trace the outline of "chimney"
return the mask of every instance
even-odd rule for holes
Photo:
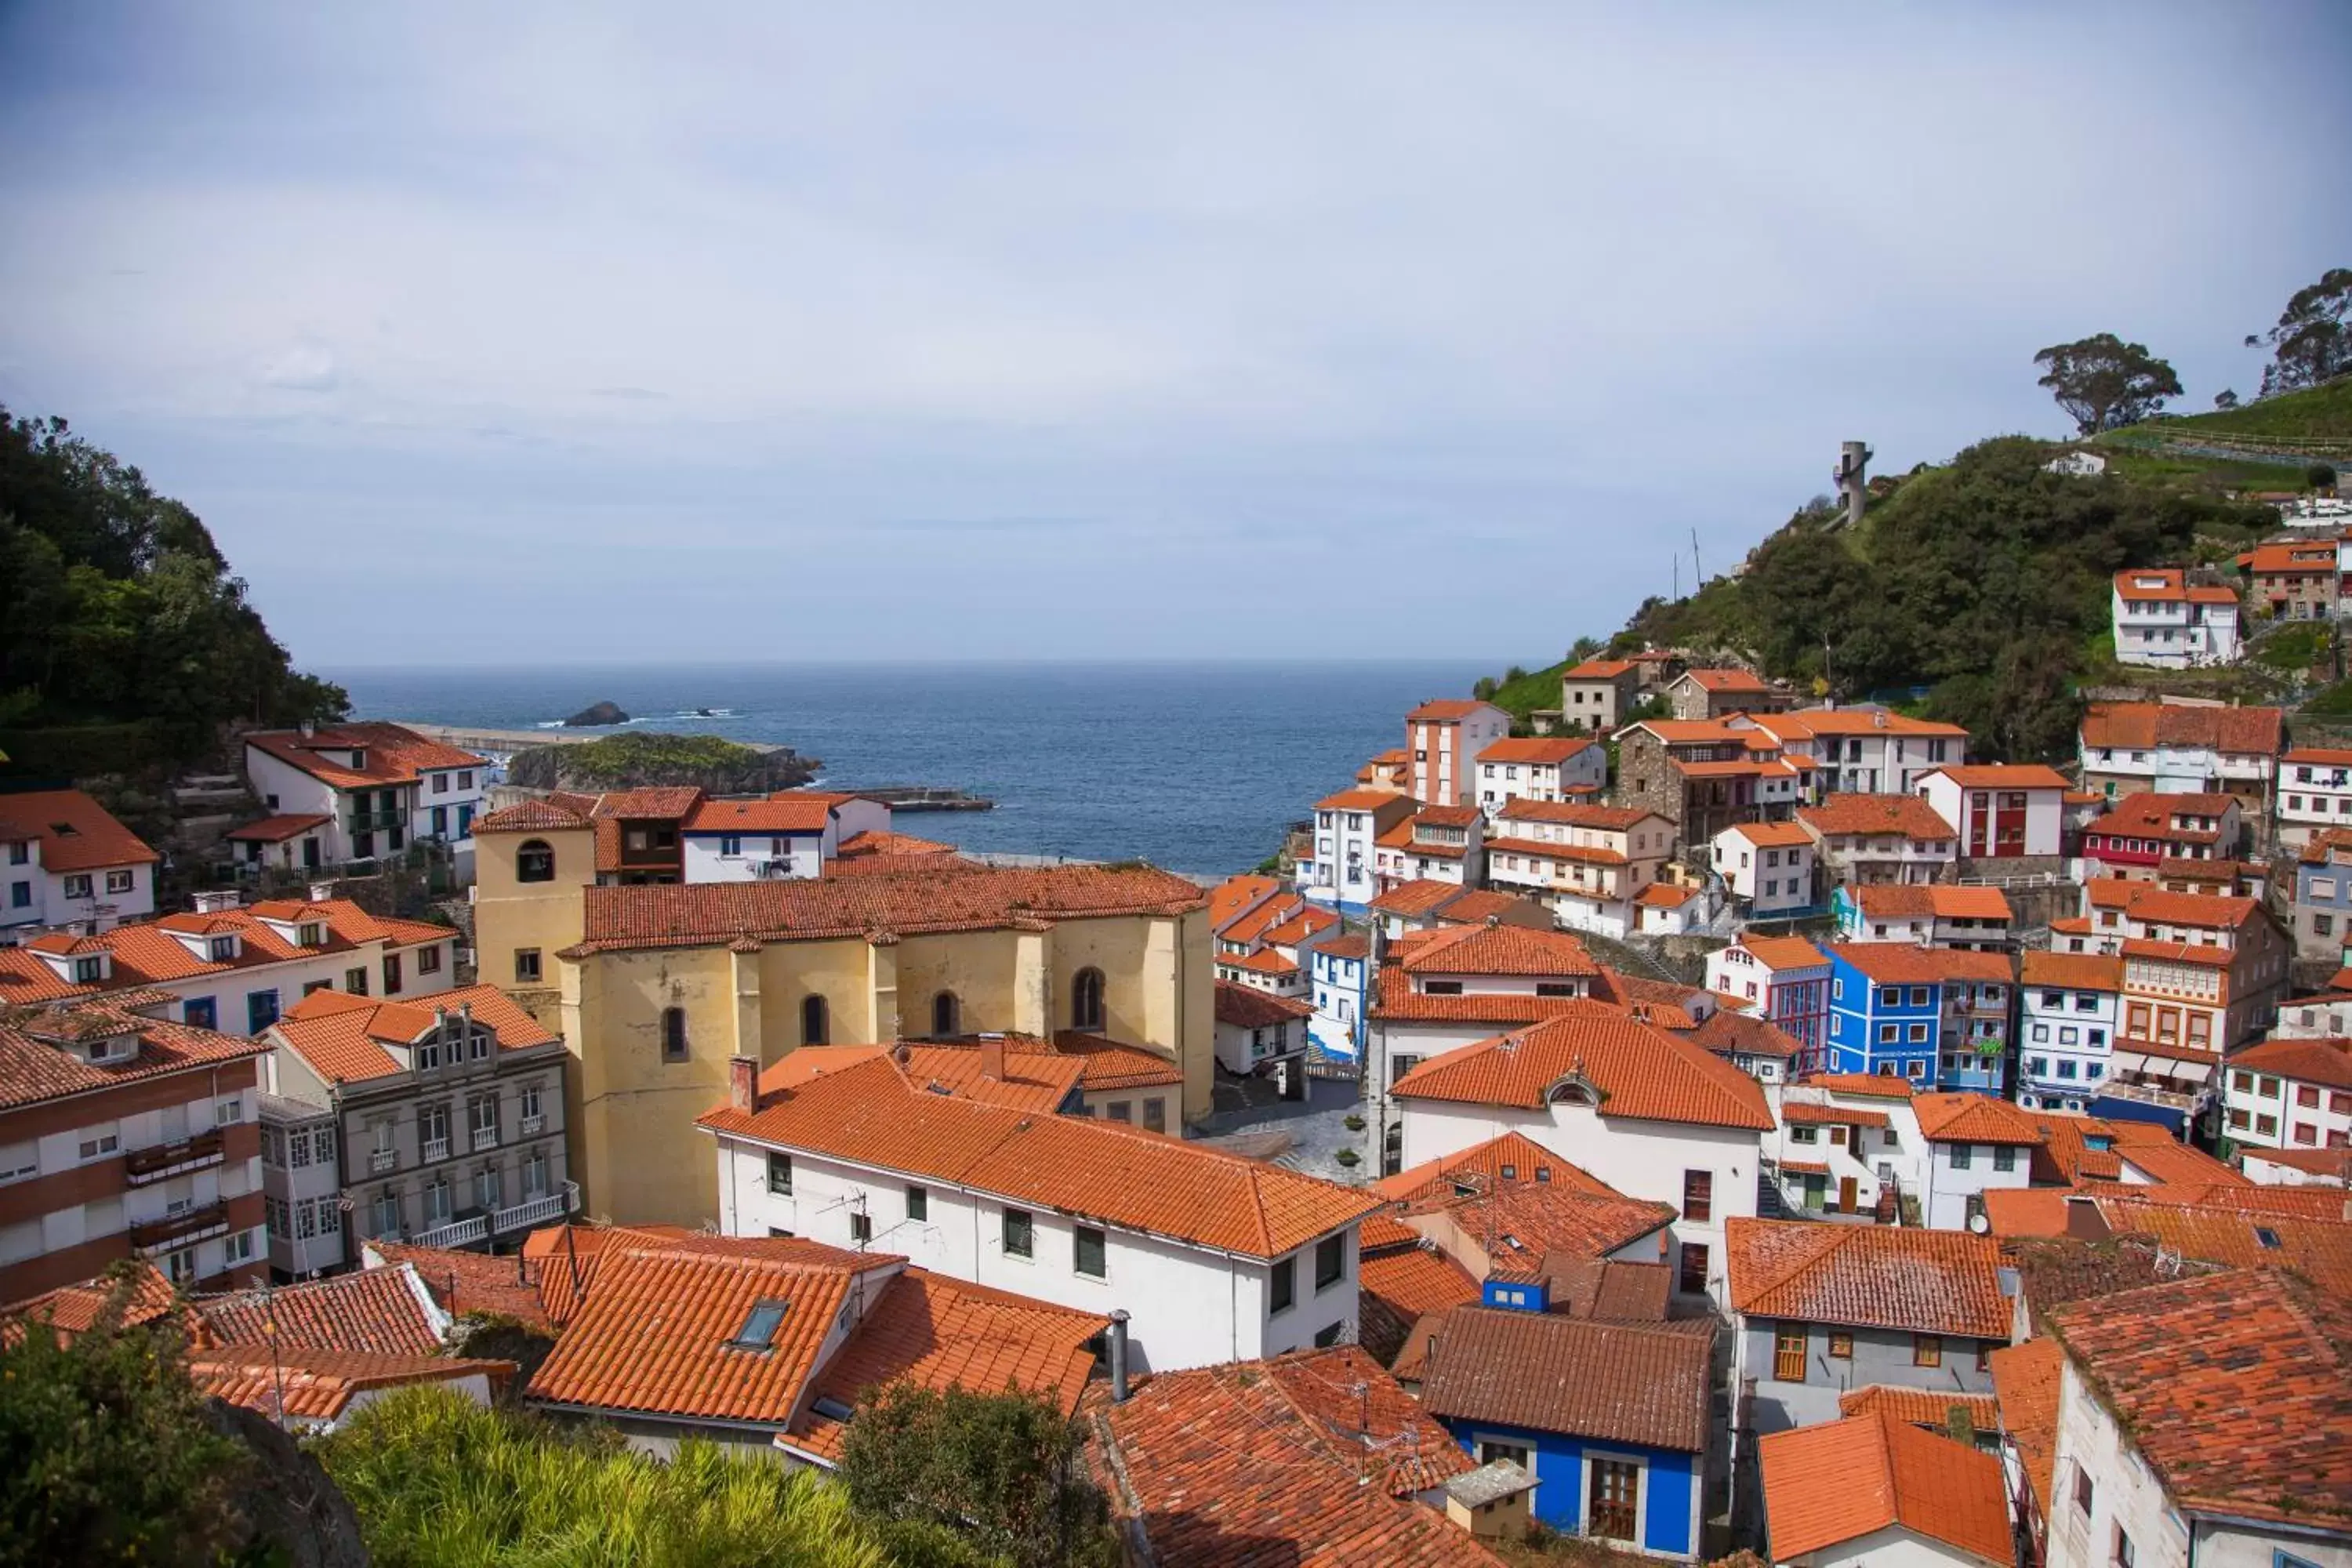
[[[307,740],[315,734],[315,724],[311,720],[304,719],[299,722],[299,734]]]
[[[758,1064],[755,1058],[739,1055],[730,1058],[730,1099],[732,1109],[748,1114],[755,1110],[757,1099],[756,1083]]]
[[[328,901],[334,897],[334,883],[327,881],[320,881],[309,884],[309,901],[317,902]]]
[[[1118,1308],[1110,1314],[1107,1340],[1113,1403],[1125,1403],[1129,1395],[1129,1311]]]
[[[980,1045],[982,1072],[983,1077],[992,1081],[1002,1081],[1004,1078],[1004,1040],[1001,1034],[982,1035]]]

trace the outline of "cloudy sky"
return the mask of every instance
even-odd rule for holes
[[[2352,143],[2352,10],[2341,5],[324,5],[60,4],[0,5],[0,403],[68,417],[204,514],[283,638],[311,665],[492,660],[1439,654],[1544,658],[1668,584],[1677,545],[1720,570],[1825,483],[1840,439],[1863,437],[1899,468],[2000,431],[2063,432],[2029,361],[2048,342],[2113,330],[2172,358],[2197,407],[2259,378],[2241,339],[2352,247],[2341,153]]]

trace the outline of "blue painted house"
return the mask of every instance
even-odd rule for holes
[[[1490,1279],[1479,1305],[1455,1308],[1442,1321],[1431,1343],[1422,1385],[1423,1405],[1481,1462],[1507,1458],[1536,1478],[1533,1515],[1554,1530],[1670,1558],[1698,1560],[1708,1421],[1711,1321],[1600,1321],[1549,1310],[1548,1287],[1540,1279]]]
[[[1822,945],[1832,964],[1827,1037],[1827,1068],[1832,1073],[1891,1074],[1924,1086],[1936,1080],[1943,1010],[1943,959],[1950,955],[1906,942],[1850,942]]]
[[[1356,1064],[1365,1060],[1366,1012],[1372,984],[1373,961],[1370,937],[1360,933],[1333,934],[1312,946],[1301,945],[1301,955],[1308,969],[1309,993],[1315,1010],[1307,1024],[1309,1038],[1319,1055],[1327,1059]]]

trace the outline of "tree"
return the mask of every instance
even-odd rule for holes
[[[1107,1530],[1108,1503],[1082,1466],[1083,1429],[1040,1399],[1012,1393],[989,1396],[952,1387],[943,1393],[899,1383],[870,1393],[845,1430],[837,1474],[857,1511],[908,1525],[960,1528],[975,1547],[1024,1568],[1116,1561],[1116,1547]]]
[[[2337,483],[2337,471],[2332,465],[2323,462],[2311,465],[2305,471],[2305,480],[2307,487],[2315,490],[2332,490]]]
[[[2225,389],[2215,395],[2213,405],[2216,411],[2230,411],[2240,407],[2240,399],[2233,390]]]
[[[2035,363],[2046,369],[2037,384],[2051,390],[2061,408],[2076,421],[2080,434],[2087,436],[2137,423],[2159,410],[2166,399],[2183,393],[2176,373],[2168,363],[2152,355],[2143,344],[2124,342],[2112,333],[2102,333],[2074,342],[2046,347],[2035,355]]]
[[[212,1431],[187,1373],[179,1334],[167,1323],[124,1329],[121,1315],[133,1281],[128,1267],[118,1264],[110,1300],[93,1328],[65,1342],[46,1324],[27,1321],[12,1342],[0,1338],[0,1565],[129,1562],[161,1564],[215,1563],[237,1551],[245,1532],[231,1499],[248,1465],[247,1450]]]
[[[2273,363],[2264,368],[2261,396],[2314,386],[2352,371],[2352,267],[2330,268],[2319,280],[2295,292],[2273,328],[2262,339],[2248,337],[2248,347],[2266,340],[2273,350]]]

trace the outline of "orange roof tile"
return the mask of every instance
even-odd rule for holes
[[[1423,1318],[1480,1299],[1480,1285],[1464,1267],[1395,1223],[1375,1215],[1375,1220],[1403,1234],[1403,1239],[1368,1248],[1359,1258],[1359,1340],[1364,1348],[1385,1365],[1393,1365],[1413,1325]],[[1367,1221],[1366,1233],[1369,1243],[1374,1221]]]
[[[2063,1351],[2055,1340],[2044,1337],[1993,1351],[1990,1359],[2000,1428],[2015,1444],[2031,1489],[2045,1519],[2052,1514],[2057,1425],[2062,1394]]]
[[[2054,1237],[2067,1235],[2067,1187],[2027,1187],[2023,1188],[1987,1188],[1981,1195],[1990,1227],[1989,1233],[1997,1238]]]
[[[0,1016],[0,1110],[8,1110],[179,1073],[210,1069],[268,1054],[265,1042],[144,1016],[128,1008],[141,997],[133,996],[58,1003]],[[134,1056],[100,1065],[67,1047],[71,1043],[94,1037],[132,1036],[139,1041]]]
[[[233,829],[226,836],[229,840],[265,843],[279,843],[331,825],[334,819],[330,816],[316,814],[290,814],[269,816]]]
[[[908,1267],[888,1281],[873,1305],[816,1375],[803,1411],[778,1444],[828,1462],[836,1461],[846,1424],[815,1407],[819,1399],[853,1407],[870,1388],[904,1383],[940,1391],[954,1387],[992,1395],[1012,1389],[1045,1397],[1065,1416],[1075,1413],[1096,1359],[1088,1342],[1109,1325],[1106,1318]]]
[[[1927,984],[1952,982],[2007,983],[2014,977],[2008,954],[1933,948],[1900,942],[1862,942],[1827,944],[1826,950],[1875,982],[1897,984]]]
[[[1828,957],[1810,941],[1796,937],[1770,937],[1747,932],[1738,937],[1736,944],[1752,955],[1767,968],[1775,971],[1827,967]]]
[[[2274,1269],[2249,1269],[2152,1286],[2060,1310],[2053,1317],[2053,1331],[2162,1483],[2174,1508],[2344,1530],[2352,1519],[2352,1304]]]
[[[458,1249],[423,1247],[372,1237],[362,1246],[390,1265],[410,1265],[440,1310],[455,1318],[479,1313],[510,1318],[542,1331],[553,1327],[526,1259],[520,1255],[503,1257]]]
[[[1542,1108],[1561,1081],[1579,1076],[1600,1091],[1601,1115],[1769,1131],[1774,1124],[1756,1081],[1691,1042],[1620,1015],[1595,1009],[1533,1025],[1518,1032],[1451,1050],[1419,1065],[1391,1086],[1395,1098]]]
[[[585,828],[593,826],[589,815],[553,799],[530,798],[477,817],[471,826],[476,834],[541,832]]]
[[[1454,1420],[1492,1423],[1589,1438],[1698,1453],[1707,1443],[1712,1335],[1660,1324],[1601,1322],[1553,1314],[1464,1305],[1450,1310],[1435,1333],[1436,1352],[1421,1391],[1423,1404],[1434,1415]]]
[[[1806,709],[1755,717],[1757,726],[1779,736],[1851,736],[1881,733],[1909,737],[1969,738],[1964,726],[1922,719],[1879,708],[1853,708],[1846,709]]]
[[[2084,953],[2062,953],[2041,950],[2027,950],[2021,953],[2021,983],[2025,986],[2075,990],[2120,992],[2122,981],[2122,963],[2120,957]]]
[[[583,889],[584,939],[573,953],[714,944],[742,936],[761,941],[824,940],[863,936],[877,931],[905,933],[1003,929],[1025,921],[1129,915],[1178,915],[1204,906],[1203,892],[1189,881],[1152,868],[1074,865],[1036,868],[1000,868],[961,863],[885,874],[769,882],[593,887]]]
[[[39,860],[44,870],[64,873],[157,862],[161,856],[89,795],[76,789],[0,794],[0,841],[40,840]]]
[[[1475,700],[1431,700],[1408,711],[1407,721],[1453,722],[1467,718],[1484,710],[1507,718],[1503,710],[1486,701]]]
[[[1375,1183],[1373,1190],[1387,1199],[1408,1203],[1433,1198],[1444,1201],[1469,1194],[1457,1190],[1466,1184],[1475,1191],[1492,1190],[1497,1184],[1525,1183],[1559,1185],[1602,1195],[1621,1195],[1611,1186],[1517,1131],[1506,1133],[1452,1154],[1408,1169]]]
[[[1636,668],[1633,661],[1623,659],[1594,658],[1586,660],[1564,671],[1563,679],[1575,680],[1612,680]]]
[[[2147,1200],[2132,1195],[2147,1189],[2135,1186],[2111,1190],[2093,1199],[2111,1232],[2152,1236],[2168,1249],[2186,1258],[2238,1268],[2289,1267],[2336,1295],[2352,1297],[2352,1221],[2227,1207],[2220,1205],[2168,1203],[2160,1186]]]
[[[1869,1384],[1842,1392],[1839,1397],[1840,1413],[1846,1417],[1883,1413],[1895,1420],[1941,1432],[1946,1429],[1949,1414],[1955,1407],[1967,1412],[1976,1431],[1990,1432],[1998,1429],[1998,1405],[1992,1395],[1892,1384]]]
[[[1916,795],[1830,794],[1817,805],[1798,806],[1795,817],[1823,837],[1901,836],[1917,843],[1957,842],[1957,830],[1923,799]]]
[[[1727,1223],[1727,1260],[1731,1306],[1747,1316],[2003,1340],[2010,1333],[2011,1310],[1999,1287],[2000,1249],[1991,1238],[1958,1232],[1732,1217]]]
[[[2045,789],[2065,792],[2073,789],[2070,782],[2053,769],[2042,764],[1983,764],[1948,766],[1932,770],[1930,775],[1940,774],[1967,789],[2024,791]]]
[[[702,798],[683,815],[680,823],[681,831],[693,834],[821,835],[836,815],[842,797],[834,795],[779,792],[760,799]]]
[[[2171,704],[2094,702],[2088,706],[2080,727],[2081,744],[2091,749],[2149,750],[2160,745],[2204,747],[2222,753],[2274,756],[2283,746],[2284,712],[2278,708],[2181,706]]]
[[[1874,920],[1908,920],[1923,918],[2009,921],[2014,917],[2007,900],[2000,889],[1989,887],[1965,887],[1954,885],[1881,883],[1851,888],[1846,890],[1864,917]]]
[[[1581,940],[1569,933],[1515,926],[1481,924],[1448,928],[1426,934],[1407,954],[1398,953],[1397,965],[1411,974],[1468,974],[1502,977],[1593,976],[1600,971]]]
[[[1932,1092],[1915,1095],[1914,1106],[1923,1134],[1932,1142],[2039,1146],[2045,1138],[2035,1120],[2008,1100],[1980,1093]]]
[[[956,1183],[1004,1197],[1249,1257],[1271,1258],[1352,1224],[1380,1205],[1370,1194],[1176,1140],[1092,1120],[1033,1114],[918,1091],[884,1063],[869,1060],[762,1099],[754,1112],[723,1107],[702,1115],[699,1124],[725,1136]]]
[[[836,850],[836,860],[880,859],[895,857],[953,856],[961,854],[955,845],[892,831],[870,829],[850,835],[840,841]]]
[[[1724,831],[1741,837],[1759,847],[1804,847],[1813,843],[1812,836],[1801,826],[1793,822],[1738,824]]]
[[[293,731],[247,732],[244,743],[341,791],[418,782],[421,772],[482,768],[488,764],[481,756],[431,740],[398,725],[379,721],[346,722],[306,735]],[[362,766],[352,767],[346,755],[356,749],[363,755]]]
[[[1633,903],[1644,908],[1679,908],[1698,896],[1697,889],[1675,884],[1654,881],[1643,887],[1633,899]]]
[[[2228,1067],[2255,1070],[2303,1082],[2326,1085],[2339,1089],[2352,1089],[2352,1040],[2338,1038],[2276,1038],[2252,1045],[2230,1056]]]
[[[501,1360],[453,1358],[435,1355],[391,1356],[315,1351],[278,1352],[259,1346],[225,1346],[194,1352],[188,1361],[190,1377],[201,1393],[275,1417],[325,1422],[340,1419],[360,1393],[395,1387],[457,1382],[477,1374],[486,1378],[494,1397],[517,1372],[516,1363]]]
[[[1399,815],[1409,815],[1420,804],[1411,797],[1389,791],[1359,788],[1343,791],[1316,802],[1313,809],[1365,812],[1378,814],[1394,811]]]
[[[1253,1029],[1276,1026],[1313,1016],[1313,1005],[1303,999],[1279,996],[1256,987],[1222,979],[1215,980],[1215,1018],[1220,1025]]]
[[[410,1070],[386,1046],[412,1047],[431,1036],[439,1026],[436,1011],[447,1012],[453,1021],[461,1009],[469,1009],[476,1023],[491,1030],[500,1050],[518,1051],[561,1042],[496,986],[479,984],[389,1002],[323,989],[302,998],[272,1026],[268,1037],[284,1044],[331,1085],[387,1077]]]
[[[1768,683],[1753,672],[1743,668],[1688,668],[1681,679],[1692,680],[1708,692],[1759,692],[1770,689]]]
[[[399,946],[456,939],[454,929],[370,915],[348,900],[275,900],[206,916],[175,915],[118,926],[96,937],[74,939],[73,951],[81,953],[103,952],[112,955],[112,976],[103,988],[110,993],[357,950],[373,941]],[[61,981],[54,970],[24,949],[0,948],[0,1003],[33,1003],[93,994],[100,988]],[[235,934],[240,939],[236,957],[214,961],[205,943],[193,949],[173,932],[194,935]],[[301,947],[272,926],[272,918],[283,924],[320,923],[326,939],[318,946]]]
[[[1515,763],[1542,766],[1556,766],[1597,745],[1598,742],[1584,738],[1546,737],[1507,737],[1489,744],[1475,759],[1478,763]]]
[[[416,1273],[404,1266],[394,1266],[278,1287],[196,1299],[194,1304],[211,1342],[233,1344],[276,1343],[283,1349],[400,1356],[424,1356],[437,1353],[444,1342],[428,1295]]]
[[[1529,821],[1621,833],[1654,816],[1663,824],[1667,820],[1646,808],[1608,805],[1577,801],[1546,801],[1518,795],[1504,802],[1496,813],[1499,819],[1509,821]]]
[[[1228,879],[1209,891],[1208,902],[1212,931],[1222,931],[1232,921],[1283,890],[1279,879],[1255,874],[1241,874]]]
[[[1410,975],[1393,963],[1378,971],[1371,1015],[1391,1022],[1445,1022],[1491,1025],[1496,1028],[1591,1013],[1622,1016],[1622,1009],[1591,999],[1547,997],[1512,992],[1468,993],[1458,995],[1430,995],[1412,993]]]
[[[1908,1100],[1913,1098],[1913,1091],[1906,1081],[1895,1075],[1849,1073],[1843,1074],[1813,1074],[1801,1081],[1803,1087],[1816,1088],[1844,1095]]]
[[[119,1310],[118,1324],[134,1328],[163,1318],[184,1310],[180,1293],[153,1264],[142,1259],[130,1267],[128,1278],[118,1281],[102,1277],[62,1287],[0,1310],[0,1319],[22,1319],[48,1324],[62,1342],[90,1330],[110,1310]]]
[[[1369,907],[1388,913],[1407,917],[1427,913],[1465,890],[1457,885],[1432,879],[1418,879],[1403,882],[1378,895]]]
[[[2009,1568],[2014,1560],[2006,1493],[2000,1458],[1878,1412],[1767,1435],[1759,1445],[1772,1559],[1792,1561],[1893,1527],[1929,1538],[1997,1568]]]

